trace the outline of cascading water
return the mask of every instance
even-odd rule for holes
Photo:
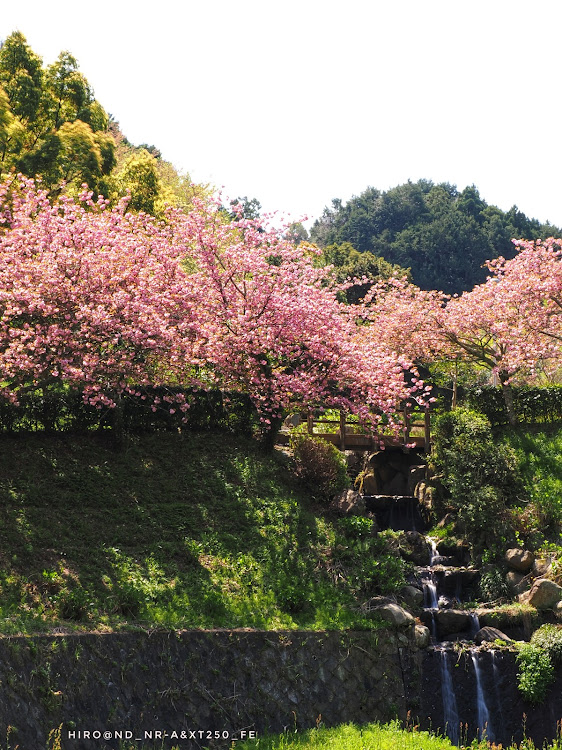
[[[496,654],[495,650],[491,650],[492,670],[494,689],[498,712],[497,714],[498,722],[495,722],[500,725],[495,727],[503,734],[504,724],[504,720],[500,687],[500,682],[501,678],[499,669],[497,663]]]
[[[471,622],[471,635],[473,639],[476,634],[481,628],[478,616],[475,612],[470,614]]]
[[[475,671],[476,685],[477,711],[478,736],[481,740],[485,734],[488,740],[494,741],[494,734],[490,720],[490,713],[486,702],[482,678],[479,661],[479,655],[477,651],[472,648],[471,656]]]
[[[443,705],[444,729],[451,742],[455,744],[459,744],[460,724],[457,703],[453,685],[451,670],[447,657],[447,650],[441,650],[441,684]]]

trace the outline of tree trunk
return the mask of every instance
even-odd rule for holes
[[[517,423],[517,419],[514,406],[513,393],[510,383],[506,382],[506,378],[500,374],[500,379],[503,397],[510,425],[515,426]]]

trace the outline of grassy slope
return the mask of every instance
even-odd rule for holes
[[[280,457],[264,456],[253,442],[218,433],[189,436],[161,433],[130,439],[123,451],[116,451],[95,437],[31,435],[0,439],[0,633],[46,631],[59,626],[86,628],[117,628],[132,624],[181,628],[200,627],[317,628],[374,627],[357,612],[355,594],[360,595],[362,568],[357,568],[336,520],[326,517],[296,485]]]

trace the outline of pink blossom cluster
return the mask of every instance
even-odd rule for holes
[[[127,211],[127,200],[112,208],[103,198],[94,202],[86,190],[77,202],[63,196],[53,203],[36,182],[19,177],[0,185],[0,385],[2,396],[15,401],[25,389],[47,388],[60,382],[81,389],[92,405],[112,407],[124,391],[144,399],[143,387],[153,385],[212,387],[249,393],[266,426],[289,407],[336,406],[357,414],[371,424],[395,412],[397,402],[414,394],[421,399],[428,397],[426,385],[418,379],[406,384],[403,370],[413,368],[414,340],[407,345],[399,329],[413,330],[401,296],[405,289],[396,284],[393,304],[388,296],[385,310],[375,317],[371,299],[356,307],[340,303],[330,269],[316,267],[316,247],[303,243],[296,247],[281,230],[269,228],[265,222],[227,216],[217,201],[197,202],[189,213],[171,209],[165,221]],[[165,403],[154,400],[151,407],[187,411],[188,401],[182,394]]]

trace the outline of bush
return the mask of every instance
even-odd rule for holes
[[[301,479],[316,496],[327,499],[341,491],[350,485],[345,459],[342,453],[332,444],[322,439],[304,434],[296,434],[291,437],[290,444],[294,457],[297,476]]]
[[[509,521],[508,504],[516,500],[522,491],[522,481],[519,476],[515,454],[508,446],[495,444],[493,437],[490,422],[483,414],[464,408],[459,408],[442,415],[436,420],[434,431],[434,447],[431,459],[432,471],[439,477],[441,488],[438,511],[455,511],[467,537],[478,551],[487,550],[496,550],[498,556],[504,552],[506,545],[515,542]]]
[[[518,685],[520,690],[527,700],[534,703],[539,703],[545,700],[547,687],[554,681],[554,665],[562,660],[562,626],[544,624],[532,636],[530,643],[520,646],[517,661],[519,668]]]
[[[562,419],[562,386],[541,387],[511,386],[516,417],[519,422],[534,423],[556,422]],[[509,423],[507,412],[501,389],[490,386],[478,386],[462,391],[462,401],[466,406],[477,409],[487,417],[493,426],[504,425]]]

